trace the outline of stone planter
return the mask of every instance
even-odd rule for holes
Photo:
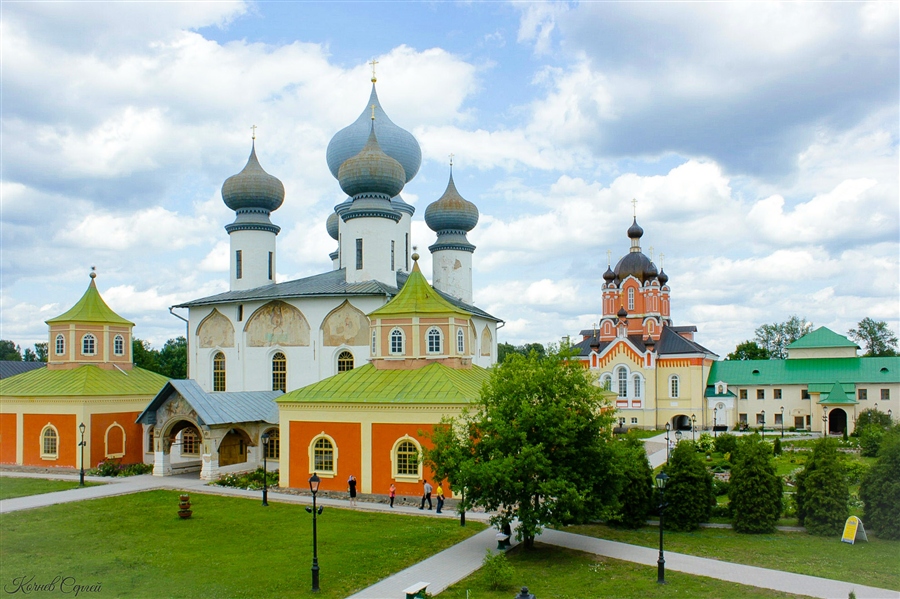
[[[190,499],[189,495],[185,494],[180,496],[180,500],[178,513],[179,517],[183,519],[187,519],[191,517],[192,513]]]

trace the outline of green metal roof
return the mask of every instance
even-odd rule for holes
[[[846,393],[844,386],[839,383],[835,383],[827,394],[822,394],[819,401],[816,403],[823,404],[857,404],[856,399]]]
[[[483,383],[489,379],[489,370],[474,365],[469,369],[454,369],[437,362],[424,367],[413,370],[379,370],[370,364],[339,374],[286,394],[274,400],[278,403],[307,402],[422,404],[468,404],[480,397]]]
[[[724,381],[730,385],[745,386],[783,385],[798,384],[808,385],[828,383],[828,390],[834,382],[838,381],[844,384],[877,383],[900,383],[900,357],[857,357],[855,358],[821,358],[773,360],[736,360],[716,361],[711,367],[707,384],[712,385],[718,381]]]
[[[831,392],[836,384],[840,384],[842,391],[846,394],[850,394],[854,393],[856,389],[856,385],[852,383],[845,383],[825,382],[823,383],[812,383],[808,385],[808,392],[813,393],[827,394]]]
[[[43,368],[0,380],[0,397],[96,396],[118,396],[141,395],[155,396],[169,379],[165,376],[136,367],[128,371],[102,369],[94,365],[84,365],[73,369],[61,370],[54,370]]]
[[[453,314],[471,318],[472,313],[455,306],[439,295],[426,280],[419,269],[418,262],[415,261],[411,272],[406,282],[398,294],[383,306],[375,310],[368,315],[371,318],[379,318],[407,315],[420,315]]]
[[[834,332],[824,326],[818,328],[797,340],[787,346],[787,349],[821,348],[850,347],[858,348],[859,346],[840,334]]]
[[[134,326],[134,323],[123,318],[117,314],[105,303],[96,287],[93,272],[91,281],[87,290],[78,302],[69,310],[61,315],[46,321],[46,324],[70,322],[84,322],[125,325]]]

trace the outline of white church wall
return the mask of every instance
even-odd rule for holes
[[[276,234],[266,231],[238,230],[230,233],[230,290],[241,290],[250,289],[274,283],[275,271]],[[241,278],[237,278],[237,251],[241,251]],[[269,258],[271,254],[271,279],[270,277]]]

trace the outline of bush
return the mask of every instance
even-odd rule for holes
[[[781,444],[780,438],[776,437],[774,441],[773,448],[773,455],[777,456],[782,454],[783,450]]]
[[[883,430],[887,430],[891,428],[892,424],[890,415],[875,409],[871,408],[864,410],[858,415],[856,423],[856,429],[857,431],[869,425],[877,425]]]
[[[900,512],[897,508],[900,503],[900,426],[894,426],[885,436],[876,462],[865,475],[860,487],[860,498],[864,504],[864,517],[867,527],[880,538],[900,540]]]
[[[263,467],[258,467],[255,471],[223,475],[212,484],[229,487],[240,488],[248,490],[260,490],[263,488],[264,474]],[[267,487],[277,487],[279,483],[279,471],[269,471],[267,478]]]
[[[848,485],[856,485],[860,484],[869,470],[869,466],[863,462],[851,460],[844,460],[844,467],[847,479]]]
[[[622,442],[614,444],[617,454],[618,469],[623,479],[621,489],[618,496],[619,509],[616,514],[609,518],[609,523],[629,528],[639,528],[645,525],[651,506],[654,486],[652,471],[642,442],[633,437]]]
[[[706,454],[712,452],[714,447],[714,440],[713,436],[708,433],[702,433],[699,437],[696,443],[697,447],[697,451]]]
[[[733,526],[735,531],[741,533],[767,533],[774,532],[776,523],[782,512],[783,485],[781,478],[777,476],[772,461],[769,445],[755,434],[741,440],[732,472],[729,493],[730,503],[733,514]]]
[[[152,472],[153,468],[152,464],[137,463],[126,465],[122,465],[117,459],[110,459],[99,463],[96,468],[90,470],[86,473],[93,476],[104,476],[108,477],[127,476],[131,476],[145,474]]]
[[[705,522],[709,519],[712,506],[716,504],[713,492],[713,479],[695,448],[694,443],[682,440],[671,453],[669,463],[664,469],[670,478],[665,489],[665,498],[666,502],[665,515],[666,526],[677,531],[691,531],[699,528],[700,523]]]
[[[714,438],[714,448],[717,453],[728,454],[734,454],[734,452],[737,447],[737,441],[738,437],[729,433],[723,433]]]
[[[482,565],[482,572],[489,587],[493,590],[504,590],[510,588],[512,585],[514,574],[514,570],[504,553],[493,553],[488,549]]]
[[[713,478],[713,491],[715,496],[720,496],[727,495],[729,492],[730,483],[719,479]]]
[[[858,425],[860,452],[863,457],[876,457],[878,453],[884,434],[884,429],[876,424],[870,424],[860,427]]]
[[[849,490],[843,464],[838,453],[838,444],[834,439],[824,438],[816,441],[812,455],[807,461],[803,471],[796,476],[797,490],[795,494],[798,522],[812,534],[823,535],[839,534],[849,514]]]

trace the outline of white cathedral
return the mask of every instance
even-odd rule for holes
[[[401,198],[400,191],[414,178],[421,164],[421,150],[414,136],[388,119],[376,95],[374,76],[371,96],[359,118],[334,136],[327,147],[326,163],[349,198],[335,207],[326,224],[329,235],[338,242],[338,248],[330,254],[332,269],[319,275],[276,283],[276,238],[281,228],[271,222],[270,215],[283,204],[285,193],[281,181],[263,170],[256,156],[255,141],[246,167],[223,183],[222,194],[225,204],[235,212],[235,220],[225,227],[230,239],[230,288],[227,292],[173,306],[188,309],[188,348],[189,376],[205,391],[290,391],[367,363],[380,341],[380,331],[369,325],[367,314],[387,303],[403,287],[411,268],[410,224],[415,209]],[[432,285],[445,299],[473,314],[464,331],[447,331],[452,337],[439,345],[448,356],[468,356],[474,364],[489,368],[497,357],[497,318],[473,306],[472,259],[475,248],[465,236],[478,222],[477,208],[458,194],[451,175],[444,195],[426,208],[425,221],[438,237],[430,247],[433,263]]]

